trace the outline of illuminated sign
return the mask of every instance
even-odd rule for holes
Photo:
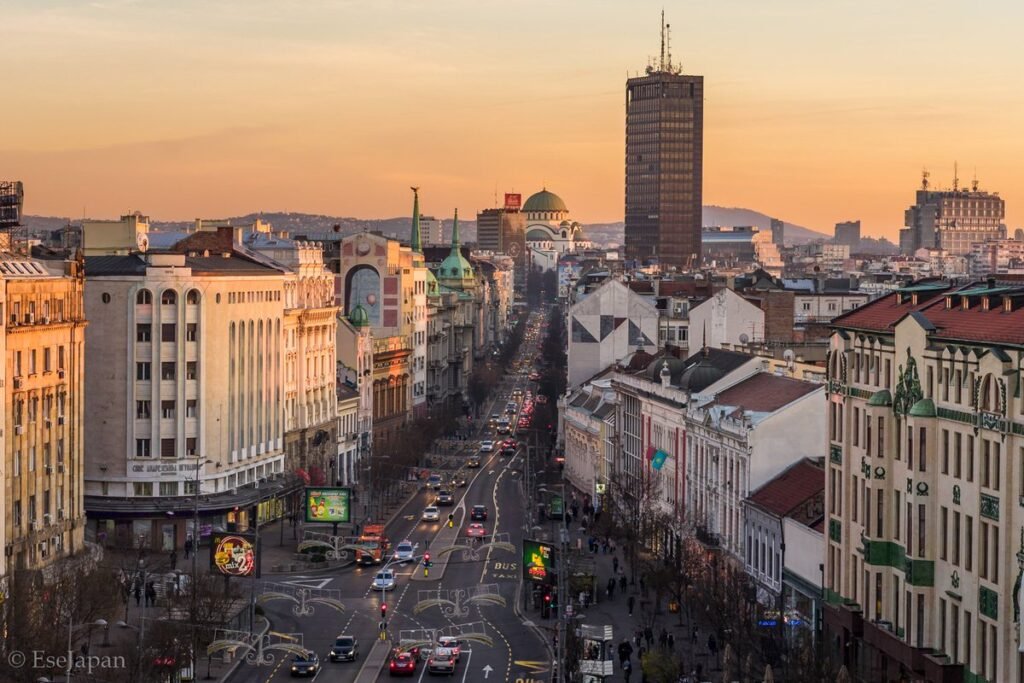
[[[533,540],[523,540],[523,566],[524,578],[528,581],[551,585],[555,584],[555,576],[554,571],[556,567],[554,546]]]
[[[310,523],[349,523],[351,519],[351,489],[342,487],[311,487],[305,489],[305,522]]]
[[[257,576],[257,552],[253,536],[231,533],[216,533],[212,535],[211,546],[211,566],[214,571],[220,574],[230,576]]]
[[[521,208],[522,204],[521,194],[515,193],[505,193],[504,208],[508,210],[518,210]]]

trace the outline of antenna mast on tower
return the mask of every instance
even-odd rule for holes
[[[959,188],[958,167],[958,162],[955,161],[954,164],[953,190],[957,192]]]
[[[976,167],[975,167],[971,185],[973,193],[978,191],[979,183],[977,176]]]
[[[665,70],[666,44],[666,29],[664,15],[664,9],[661,10],[661,28],[660,35],[661,45],[660,50],[659,71],[664,72]]]
[[[922,182],[921,184],[922,190],[927,190],[929,186],[929,182],[930,172],[926,169],[922,169]]]

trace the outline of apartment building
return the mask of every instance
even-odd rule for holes
[[[828,530],[825,572],[827,607],[825,617],[828,643],[859,680],[1021,681],[1024,670],[1019,631],[1021,574],[1024,566],[1024,514],[1019,503],[1024,493],[1024,398],[1021,387],[1024,358],[1024,286],[992,279],[958,287],[942,281],[923,282],[905,287],[836,319],[828,364],[829,455],[826,479]]]

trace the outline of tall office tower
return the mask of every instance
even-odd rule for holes
[[[443,225],[443,221],[433,216],[420,216],[420,224],[421,238],[425,245],[435,246],[444,245],[444,240],[442,232]]]
[[[661,53],[658,62],[647,67],[645,76],[627,79],[626,88],[626,151],[625,236],[626,258],[642,260],[657,259],[661,264],[681,267],[696,266],[701,259],[703,115],[703,76],[681,74],[681,65],[672,63],[671,50],[667,43],[669,29],[662,14]]]
[[[484,210],[477,213],[477,245],[479,249],[501,253],[511,256],[518,262],[525,257],[525,215],[521,211],[521,195],[506,193],[504,207]]]
[[[846,221],[835,224],[834,241],[836,244],[845,245],[850,247],[851,252],[856,250],[860,247],[861,221],[857,220],[855,221]]]
[[[771,224],[772,243],[777,246],[784,246],[784,223],[781,219],[771,218]]]
[[[916,203],[905,211],[905,229],[900,231],[900,248],[902,253],[911,254],[919,248],[935,248],[945,250],[951,255],[965,255],[971,252],[972,244],[994,239],[1002,239],[1006,237],[1005,216],[1005,202],[998,194],[978,190],[977,180],[972,181],[971,190],[959,189],[959,181],[955,174],[952,190],[934,190],[929,187],[928,173],[924,172],[921,188],[916,192]]]

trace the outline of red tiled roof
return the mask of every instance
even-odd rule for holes
[[[658,292],[659,296],[677,296],[681,295],[690,296],[702,295],[706,296],[710,294],[710,288],[709,283],[703,282],[699,283],[694,281],[679,281],[661,280],[658,285]]]
[[[921,313],[937,328],[933,336],[945,339],[1001,344],[1024,345],[1024,309],[1019,302],[1015,302],[1015,310],[1004,312],[1002,308],[1002,298],[993,295],[990,310],[982,310],[981,302],[973,301],[969,310],[962,310],[958,297],[954,297],[954,307],[949,309],[945,309],[945,297],[941,297],[926,307]]]
[[[756,412],[772,412],[807,394],[820,389],[822,385],[761,372],[723,391],[716,396],[714,402],[720,405],[734,406]]]
[[[889,331],[891,327],[909,312],[920,310],[934,302],[934,297],[943,293],[940,289],[932,293],[920,292],[918,298],[918,303],[914,304],[911,297],[904,295],[905,301],[899,304],[900,294],[892,293],[837,317],[832,322],[833,327],[881,331]]]
[[[748,501],[781,518],[788,516],[813,498],[824,493],[825,477],[824,469],[813,461],[805,458],[791,466],[749,495]]]

